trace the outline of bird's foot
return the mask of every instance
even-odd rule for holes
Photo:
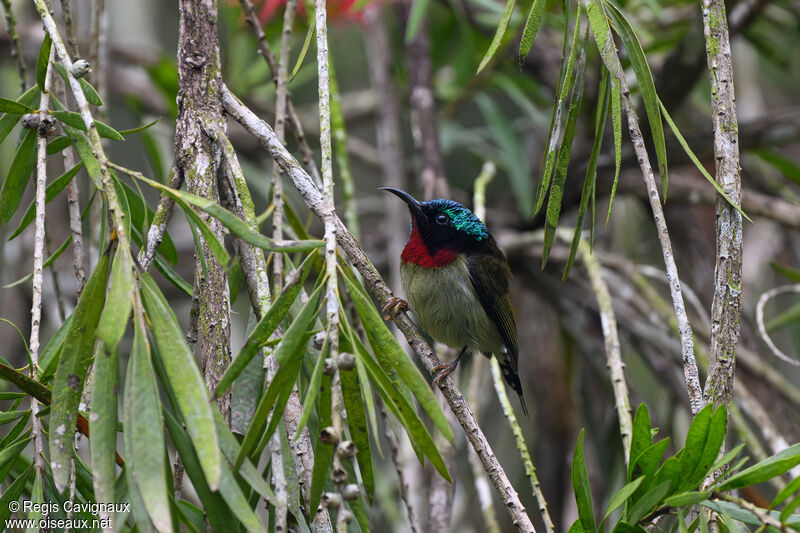
[[[434,385],[438,386],[440,381],[448,376],[455,371],[459,363],[459,359],[453,360],[453,362],[436,366],[432,369],[433,377],[433,381]]]
[[[408,311],[409,307],[407,302],[401,298],[397,297],[391,297],[388,301],[386,305],[384,305],[382,309],[382,313],[384,313],[384,320],[391,320],[396,313],[400,311]]]

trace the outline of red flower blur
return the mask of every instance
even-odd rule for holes
[[[329,19],[335,21],[349,21],[363,22],[364,9],[370,4],[362,0],[327,0],[327,14]],[[286,0],[265,0],[261,5],[259,13],[259,19],[262,24],[272,19],[279,7],[286,4]],[[306,12],[305,6],[302,1],[298,1],[297,12],[300,16],[306,17]]]

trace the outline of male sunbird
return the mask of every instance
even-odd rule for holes
[[[401,255],[401,281],[408,301],[395,297],[383,308],[384,312],[410,308],[422,328],[436,341],[462,351],[454,361],[434,368],[434,380],[436,384],[455,370],[466,350],[477,350],[487,357],[496,356],[506,382],[519,396],[523,411],[527,414],[518,373],[518,351],[515,315],[509,295],[510,269],[507,260],[484,224],[467,208],[458,202],[442,199],[420,202],[404,191],[389,187],[381,187],[406,202],[411,215],[411,235]]]

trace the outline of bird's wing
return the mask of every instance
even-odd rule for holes
[[[518,365],[518,352],[515,316],[509,294],[509,281],[511,277],[511,273],[503,254],[492,241],[488,248],[488,253],[468,254],[465,259],[471,282],[485,312],[496,326],[507,349],[512,369],[516,373]]]

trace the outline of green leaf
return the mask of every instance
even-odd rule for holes
[[[109,265],[109,249],[100,258],[82,293],[74,310],[55,375],[50,418],[50,454],[54,484],[60,493],[69,485],[72,453],[78,406],[83,388],[86,371],[92,356],[96,329],[104,302]]]
[[[297,375],[302,365],[302,352],[305,348],[309,337],[309,332],[318,312],[321,298],[324,288],[324,284],[320,283],[286,331],[281,341],[273,354],[275,360],[278,364],[278,370],[260,400],[241,446],[240,453],[236,460],[234,469],[238,468],[247,455],[251,453],[259,442],[268,440],[282,414],[286,400],[294,384]],[[262,436],[270,411],[274,412],[267,430]]]
[[[717,486],[716,490],[723,492],[751,485],[757,484],[783,474],[791,469],[800,463],[800,442],[732,476]]]
[[[88,174],[98,189],[102,189],[102,175],[99,163],[94,155],[93,150],[89,142],[80,130],[67,125],[64,128],[66,134],[73,140],[76,151],[86,167]]]
[[[48,203],[60,193],[67,186],[77,173],[83,166],[83,162],[79,161],[78,163],[47,185],[45,195],[45,202]],[[28,227],[35,217],[35,200],[32,200],[23,217],[18,226],[11,235],[8,240],[12,240]]]
[[[332,461],[333,457],[333,445],[324,443],[321,439],[316,439],[316,443],[314,447],[314,462],[310,494],[308,505],[310,518],[314,518],[318,508],[320,500]],[[327,375],[323,375],[320,387],[320,403],[317,411],[319,414],[319,428],[327,427],[331,425],[331,377]]]
[[[603,137],[609,106],[610,87],[607,70],[603,67],[599,91],[598,112],[598,118],[595,130],[592,150],[582,190],[578,213],[568,259],[561,279],[565,281],[572,267],[581,239],[584,218],[590,201],[592,201],[592,212],[594,212],[594,197],[597,173],[597,162],[603,142]],[[594,215],[590,220],[591,233],[593,236],[594,228]]]
[[[38,53],[36,64],[36,79],[39,90],[44,91],[46,90],[45,85],[47,71],[50,61],[52,42],[49,33],[45,32],[43,41]]]
[[[638,407],[634,417],[631,441],[630,456],[631,460],[628,469],[628,480],[632,481],[636,462],[644,451],[651,447],[653,443],[651,428],[651,423],[648,408],[643,402]]]
[[[317,254],[311,253],[303,262],[298,270],[298,274],[290,279],[279,296],[272,304],[256,325],[242,348],[233,360],[220,379],[215,390],[215,396],[221,396],[247,366],[250,361],[265,344],[280,323],[286,316],[292,304],[300,292],[313,264],[313,257]]]
[[[565,39],[558,85],[558,96],[554,106],[547,140],[545,144],[547,148],[543,158],[535,203],[534,214],[538,214],[544,203],[545,198],[550,186],[550,182],[557,155],[559,151],[563,136],[564,109],[566,105],[569,92],[573,85],[574,65],[577,52],[580,45],[579,37],[580,25],[580,18],[583,3],[579,2],[577,15],[568,55],[566,53],[566,40],[567,30],[565,26]]]
[[[628,499],[638,488],[644,480],[644,477],[640,477],[635,480],[627,484],[611,496],[603,518],[603,522],[618,508],[624,504]]]
[[[543,268],[549,257],[549,252],[555,237],[555,231],[558,225],[562,205],[563,191],[566,179],[568,165],[579,111],[582,103],[585,75],[586,52],[585,48],[588,43],[588,27],[587,29],[583,45],[579,48],[580,52],[575,81],[572,91],[564,135],[557,155],[552,183],[548,200],[545,223],[545,229],[542,262]],[[577,28],[581,17],[576,23]]]
[[[431,463],[446,480],[451,481],[443,460],[429,432],[418,416],[407,397],[398,389],[396,384],[388,377],[386,372],[369,354],[359,339],[347,324],[347,317],[343,315],[345,321],[341,323],[346,333],[344,337],[340,338],[340,347],[344,350],[354,354],[364,364],[372,384],[383,399],[388,409],[399,419],[406,431],[413,447],[422,462],[423,455],[429,457]]]
[[[137,174],[136,178],[164,192],[183,206],[189,204],[215,217],[233,233],[249,244],[268,251],[281,253],[300,252],[308,251],[322,246],[325,241],[315,240],[291,241],[277,242],[253,230],[241,219],[215,202],[187,192],[176,190]],[[202,226],[198,222],[199,216],[195,221],[206,236]],[[225,265],[226,261],[219,261]]]
[[[151,361],[151,354],[143,317],[139,309],[139,316],[134,322],[133,344],[126,374],[124,406],[125,433],[130,432],[134,438],[126,439],[125,454],[127,458],[126,468],[131,469],[139,492],[152,522],[159,531],[172,531],[172,524],[169,502],[169,491],[165,474],[169,467],[165,460],[165,445],[158,389]]]
[[[516,0],[508,0],[502,14],[492,41],[488,49],[480,63],[476,72],[476,74],[481,72],[496,53],[500,46],[507,27],[514,10]],[[422,0],[415,0],[415,3],[420,1]]]
[[[414,0],[408,16],[408,20],[405,35],[405,42],[410,43],[416,36],[429,8],[430,0]]]
[[[677,490],[686,490],[694,488],[706,477],[717,458],[724,439],[727,417],[727,413],[724,405],[712,411],[712,406],[708,405],[697,414],[688,431],[685,445],[679,456],[681,468],[681,481],[678,486]]]
[[[17,439],[7,446],[0,450],[0,469],[2,469],[17,459],[20,454],[32,439],[33,438],[24,436]]]
[[[98,93],[90,83],[84,79],[80,78],[78,80],[82,90],[88,102],[93,105],[99,107],[104,105],[102,99]]]
[[[0,112],[12,115],[23,115],[29,113],[33,113],[37,111],[33,108],[19,102],[12,100],[0,97]]]
[[[436,427],[447,440],[453,440],[452,431],[431,389],[417,367],[411,360],[393,335],[369,298],[362,290],[348,269],[342,269],[346,273],[343,277],[356,310],[365,328],[369,342],[382,367],[386,372],[396,371],[400,378],[411,391],[429,416]]]
[[[212,491],[218,488],[221,474],[222,460],[214,424],[210,400],[197,364],[174,314],[152,278],[147,273],[140,273],[139,278],[142,284],[141,291],[149,320],[149,325],[156,342],[159,357],[163,363],[167,378],[174,392],[183,418],[206,479]]]
[[[3,114],[0,118],[0,143],[2,143],[20,119],[20,115],[14,114]],[[40,94],[38,86],[33,86],[16,99],[17,102],[26,106],[33,105],[38,98]]]
[[[115,255],[112,267],[108,295],[97,329],[97,337],[111,350],[116,348],[124,333],[127,326],[133,301],[134,282],[133,275],[133,261],[128,241],[120,241],[118,249]]]
[[[612,87],[611,94],[611,107],[613,126],[613,131],[615,155],[615,171],[609,203],[609,208],[606,220],[606,227],[610,219],[612,209],[618,183],[619,176],[621,168],[621,150],[622,138],[621,115],[621,88],[617,84]]]
[[[168,410],[164,410],[164,418],[167,430],[171,440],[184,465],[185,471],[194,488],[203,507],[206,516],[214,531],[228,531],[236,521],[222,497],[220,491],[212,491],[208,484],[202,467],[189,438],[179,421]]]
[[[770,504],[770,508],[774,508],[782,503],[791,496],[799,491],[800,491],[800,477],[797,477],[789,483],[778,493]]]
[[[663,502],[663,506],[668,507],[682,507],[688,505],[693,505],[707,499],[709,495],[709,491],[690,491],[686,492],[682,492],[666,498]]]
[[[772,261],[771,260],[770,265],[774,271],[792,281],[800,283],[800,270],[795,268]]]
[[[0,222],[7,223],[17,210],[34,167],[36,156],[37,129],[29,129],[25,133],[14,154],[8,173],[0,191]]]
[[[293,438],[295,441],[300,438],[303,429],[310,418],[316,404],[316,400],[319,392],[329,345],[327,334],[323,346],[317,357],[312,374],[310,378],[303,403],[303,409]]]
[[[114,182],[118,187],[118,195],[122,196],[121,200],[127,201],[130,211],[130,223],[137,230],[133,235],[138,244],[141,245],[142,239],[142,234],[146,235],[150,225],[154,217],[154,213],[139,194],[123,180],[118,180]],[[173,265],[177,264],[178,260],[178,253],[173,241],[170,236],[169,232],[165,231],[160,245],[158,251],[163,257]]]
[[[50,113],[60,121],[65,124],[76,129],[84,132],[88,131],[83,119],[79,113],[70,111],[59,110],[55,110]],[[110,126],[94,119],[94,123],[98,133],[102,137],[117,141],[124,141],[124,137],[118,132]]]
[[[663,104],[659,99],[661,111],[670,128],[686,153],[701,173],[725,200],[740,213],[743,217],[752,222],[748,215],[738,206],[731,199],[709,173],[693,152],[675,124],[672,120]]]
[[[631,508],[626,520],[632,524],[638,523],[643,518],[651,513],[662,501],[671,489],[671,481],[665,481],[655,486],[642,496]]]
[[[299,71],[304,61],[315,33],[315,23],[313,17],[308,17],[309,23],[305,38],[301,49],[295,64],[289,77],[289,83],[293,80]]]
[[[134,128],[123,130],[119,130],[118,133],[123,136],[129,134],[141,132],[146,130],[158,123],[160,119],[159,117],[150,122],[140,126]]]
[[[608,7],[608,13],[614,23],[614,28],[620,37],[627,52],[636,76],[649,122],[662,182],[662,192],[665,202],[667,197],[667,186],[668,182],[666,146],[661,116],[659,109],[660,101],[657,96],[652,74],[646,57],[639,40],[625,16],[613,2],[605,2],[602,4]]]
[[[765,161],[774,167],[786,177],[795,183],[800,185],[800,165],[788,157],[785,156],[776,150],[771,148],[763,148],[751,151]]]
[[[115,469],[117,417],[118,408],[117,395],[119,384],[119,349],[104,349],[98,351],[94,364],[94,380],[92,389],[91,414],[89,418],[91,439],[89,441],[91,464],[93,473],[94,490],[97,502],[109,504],[116,502],[115,491],[116,473]]]
[[[584,458],[584,430],[582,429],[579,435],[572,461],[572,472],[571,476],[579,517],[583,530],[591,532],[595,531],[595,520],[590,486]]]
[[[356,446],[356,457],[364,489],[371,501],[374,495],[375,487],[372,459],[370,451],[370,444],[365,410],[355,369],[345,370],[340,369],[339,373],[341,382],[343,401],[347,417],[347,425],[352,440]]]
[[[531,48],[539,29],[546,4],[546,0],[534,0],[525,23],[520,42],[519,53],[519,65],[521,69],[524,65],[525,60]]]
[[[22,493],[29,479],[34,472],[34,466],[32,463],[21,475],[15,476],[15,479],[8,485],[3,488],[5,489],[0,499],[0,523],[6,524],[11,515],[11,511],[9,507],[12,502],[19,502]],[[41,481],[39,488],[41,492]]]

